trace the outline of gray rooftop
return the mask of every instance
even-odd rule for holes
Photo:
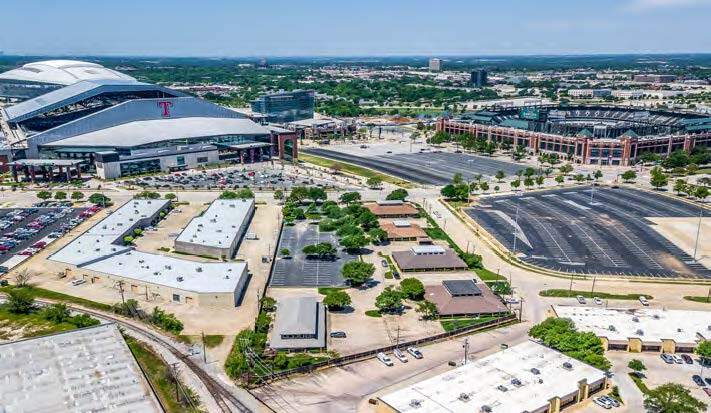
[[[18,412],[151,412],[162,412],[160,405],[145,379],[134,358],[115,324],[104,324],[98,326],[35,338],[0,344],[0,411],[9,413]]]
[[[219,199],[212,202],[208,209],[200,216],[193,218],[178,237],[176,241],[218,248],[228,248],[241,233],[244,225],[250,216],[254,208],[254,199],[246,199],[224,200]]]
[[[446,280],[442,282],[442,283],[445,288],[451,296],[465,296],[482,295],[482,292],[473,280]]]
[[[270,133],[268,129],[248,119],[238,118],[192,117],[175,118],[135,121],[82,134],[52,142],[52,146],[114,147],[131,147],[171,140],[230,135],[269,135]]]
[[[325,310],[323,304],[312,297],[292,297],[282,299],[278,301],[276,318],[270,341],[270,347],[276,349],[284,349],[325,348]]]

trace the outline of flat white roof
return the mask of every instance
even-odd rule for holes
[[[578,392],[578,382],[586,378],[588,384],[592,384],[604,379],[604,372],[535,342],[529,341],[493,354],[450,371],[380,397],[382,401],[401,413],[432,413],[436,412],[459,413],[479,412],[482,406],[488,406],[492,413],[520,413],[524,411],[534,411],[548,404],[552,397],[562,397]],[[497,386],[504,386],[507,391],[499,390]],[[565,368],[562,363],[569,363],[570,368]],[[538,374],[533,373],[532,369],[536,369]],[[511,383],[516,379],[518,384]]]
[[[415,245],[410,248],[413,254],[442,254],[446,251],[442,246],[436,245]]]
[[[110,79],[115,80],[126,80],[131,81],[136,79],[132,77],[114,70],[107,68],[95,63],[72,60],[50,60],[30,63],[24,65],[0,74],[0,79],[4,79],[65,85],[69,85],[84,80]]]
[[[247,264],[243,262],[224,263],[218,262],[197,262],[156,254],[137,251],[132,247],[122,245],[121,235],[138,225],[140,220],[152,217],[167,205],[168,200],[134,200],[129,201],[53,255],[49,259],[116,276],[198,293],[219,293],[235,291],[242,277],[247,276]]]
[[[0,345],[0,374],[1,392],[0,411],[5,412],[92,412],[104,411],[121,412],[163,412],[129,349],[115,324],[105,324],[94,327],[12,342]]]
[[[593,332],[596,336],[605,337],[609,340],[616,340],[625,341],[631,338],[638,338],[646,342],[659,342],[663,339],[672,339],[679,343],[695,343],[702,337],[711,338],[711,312],[703,311],[670,310],[654,309],[626,309],[555,305],[554,310],[559,317],[571,319],[578,330]]]
[[[406,220],[395,220],[393,221],[392,221],[394,226],[397,227],[402,227],[402,228],[406,227],[410,227],[411,225],[410,221]]]
[[[213,201],[209,207],[201,216],[193,218],[177,238],[176,241],[218,248],[226,248],[230,247],[235,239],[239,236],[244,224],[254,207],[254,199],[221,200],[220,199]]]

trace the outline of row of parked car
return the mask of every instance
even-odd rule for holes
[[[643,306],[649,306],[649,302],[646,296],[639,296],[639,298],[638,298],[640,302]],[[581,304],[586,304],[587,302],[584,296],[580,295],[576,296],[577,301]],[[598,297],[593,297],[593,302],[597,305],[602,305],[603,303],[602,299]]]
[[[661,358],[668,364],[693,364],[694,362],[692,357],[687,354],[676,354],[662,353]],[[711,390],[706,386],[711,386],[711,377],[704,378],[698,374],[694,374],[691,378],[694,383],[699,386],[704,388],[704,391],[711,397]]]
[[[394,365],[394,363],[390,357],[384,352],[377,353],[377,359],[387,366],[390,367]],[[408,363],[408,358],[405,353],[405,352],[397,348],[393,352],[393,356],[403,363]],[[418,359],[422,359],[423,355],[421,351],[416,347],[408,347],[406,350],[413,358]]]
[[[620,407],[621,403],[616,399],[610,396],[605,395],[596,398],[593,400],[595,404],[602,407],[606,409],[610,409],[614,407]]]

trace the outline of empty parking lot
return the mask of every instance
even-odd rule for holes
[[[585,186],[513,195],[481,198],[479,206],[467,209],[466,212],[508,249],[516,252],[522,260],[538,266],[566,272],[631,276],[703,278],[711,278],[711,271],[702,265],[654,229],[654,223],[648,218],[671,217],[698,217],[700,209],[696,206],[661,195],[625,188],[605,188]]]
[[[340,250],[333,260],[307,259],[302,250],[305,246],[324,242],[328,242],[335,246],[339,246],[336,234],[329,232],[320,232],[317,225],[299,222],[292,226],[284,226],[282,232],[278,250],[288,249],[292,255],[288,258],[278,258],[273,267],[270,279],[270,287],[306,287],[329,286],[340,286],[344,284],[341,274],[341,269],[346,262],[357,259],[355,255],[348,254]]]
[[[526,167],[512,163],[495,159],[461,153],[435,152],[417,152],[409,153],[373,154],[367,149],[363,149],[363,154],[353,153],[353,150],[345,151],[339,151],[323,149],[304,149],[303,152],[332,159],[359,165],[379,171],[407,180],[423,184],[442,185],[449,183],[456,173],[462,174],[465,179],[470,180],[477,174],[488,176],[494,176],[498,170],[504,171],[506,175],[513,175],[519,170]]]

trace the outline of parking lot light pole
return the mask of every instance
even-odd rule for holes
[[[594,274],[592,285],[591,292],[591,296],[593,296],[594,292],[595,283],[596,281],[596,277]]]
[[[693,258],[693,261],[697,261],[697,254],[698,246],[700,235],[701,226],[703,214],[703,208],[699,206],[699,217],[695,242]]]

